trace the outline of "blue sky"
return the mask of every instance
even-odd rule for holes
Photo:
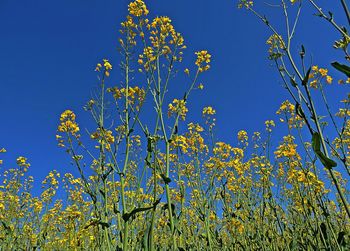
[[[42,180],[49,170],[56,169],[62,172],[73,171],[68,157],[61,148],[57,147],[55,136],[60,113],[66,109],[73,109],[78,116],[78,121],[82,128],[91,126],[91,120],[82,107],[91,96],[91,92],[98,84],[94,70],[95,64],[105,58],[109,58],[114,66],[108,85],[116,85],[120,79],[120,73],[117,66],[120,59],[117,49],[118,29],[126,14],[129,1],[113,0],[55,0],[47,1],[41,0],[23,1],[0,0],[1,59],[0,64],[0,105],[1,109],[0,146],[7,148],[4,167],[10,167],[18,156],[26,156],[32,165],[30,172],[37,180]],[[195,93],[189,99],[190,107],[189,120],[198,120],[202,107],[212,105],[217,111],[217,135],[220,140],[235,142],[236,133],[243,128],[250,132],[264,130],[264,121],[268,119],[276,119],[275,113],[281,102],[290,97],[282,87],[276,70],[267,59],[267,47],[264,43],[270,34],[267,28],[248,12],[236,9],[237,1],[169,0],[161,1],[146,1],[152,17],[165,14],[171,18],[176,29],[183,34],[188,48],[185,53],[185,63],[193,62],[195,51],[203,49],[209,50],[213,58],[210,71],[204,74],[200,80],[205,86],[204,91]],[[309,53],[307,57],[321,66],[329,67],[331,61],[342,58],[342,54],[332,49],[333,40],[338,39],[338,34],[324,21],[312,15],[313,12],[305,1],[305,8],[301,16],[301,21],[292,50],[296,52],[302,42]],[[279,9],[268,7],[258,4],[279,28],[284,28],[283,20]],[[326,10],[332,9],[334,13],[340,13],[340,2],[324,1],[318,1]],[[331,100],[339,100],[346,95],[343,88],[330,89]],[[331,74],[336,79],[343,76],[331,70]],[[344,16],[335,16],[340,23],[344,23]],[[183,83],[174,83],[174,90]],[[274,141],[281,138],[281,131]]]

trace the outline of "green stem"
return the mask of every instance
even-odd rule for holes
[[[321,139],[321,144],[324,151],[325,156],[329,159],[329,155],[321,128],[314,104],[307,84],[304,86],[309,100],[310,106],[312,110],[311,110],[315,123],[316,127]],[[349,218],[350,218],[350,210],[348,204],[348,203],[340,186],[338,180],[335,176],[333,170],[327,168],[327,169],[336,188],[340,197],[346,212]]]
[[[345,13],[347,17],[348,23],[350,26],[350,15],[349,10],[345,1],[346,0],[341,0],[342,5]]]
[[[128,98],[129,90],[129,56],[128,45],[127,45],[125,53],[125,108],[125,121],[126,147],[125,156],[123,170],[122,168],[122,173],[120,174],[121,186],[121,194],[122,200],[123,214],[124,216],[127,212],[127,208],[125,194],[125,181],[126,173],[129,161],[130,134],[129,123],[129,106],[128,102],[129,102]],[[127,251],[128,249],[128,223],[125,219],[124,221],[123,240],[123,251]]]

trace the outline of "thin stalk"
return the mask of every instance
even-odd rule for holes
[[[125,52],[125,108],[125,122],[126,144],[126,149],[123,170],[122,168],[122,173],[120,174],[121,186],[121,195],[122,199],[123,215],[127,214],[127,210],[125,194],[125,178],[128,165],[129,161],[130,141],[129,117],[129,103],[128,105],[129,99],[128,100],[129,92],[128,91],[129,87],[129,58],[128,45]],[[128,250],[128,222],[124,220],[123,241],[123,250],[126,251]]]
[[[343,146],[343,137],[338,127],[332,114],[329,106],[327,100],[326,95],[325,95],[322,83],[319,83],[320,91],[321,91],[321,95],[325,104],[328,114],[330,117],[333,125],[337,133],[341,143],[341,148],[340,146],[343,156],[343,158],[342,159],[339,155],[339,159],[342,160],[342,162],[349,176],[350,176],[350,171],[347,165],[346,166],[346,161],[343,161],[344,160],[346,159],[346,153]]]
[[[343,7],[345,13],[347,17],[348,23],[350,26],[350,13],[346,3],[345,0],[341,0],[341,3]]]
[[[350,39],[349,35],[336,23],[335,22],[333,18],[334,17],[330,17],[326,15],[325,15],[321,8],[318,6],[317,5],[313,0],[309,0],[309,1],[314,7],[318,12],[320,17],[324,18],[326,20],[332,24],[345,38]],[[344,0],[340,0],[342,1]]]
[[[321,144],[324,151],[325,156],[329,159],[329,154],[326,145],[322,130],[319,121],[313,101],[307,84],[306,83],[305,88],[308,97],[311,108],[311,112],[313,116],[317,130],[320,136],[321,140]],[[335,176],[332,169],[327,169],[336,188],[340,197],[346,212],[349,218],[350,218],[350,211],[348,203],[344,194],[339,184],[338,180]]]

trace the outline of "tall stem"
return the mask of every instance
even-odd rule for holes
[[[321,143],[324,153],[327,158],[329,158],[329,154],[326,145],[319,121],[319,119],[317,115],[316,110],[313,103],[308,86],[306,83],[305,88],[308,97],[311,109],[312,109],[311,112],[314,118],[315,123],[316,127],[321,139]],[[340,186],[337,178],[334,174],[334,173],[332,169],[327,168],[328,171],[340,197],[343,205],[348,216],[350,219],[350,211],[348,203]]]
[[[165,143],[166,151],[166,177],[169,177],[170,171],[170,160],[169,156],[170,154],[169,150],[170,144],[168,139],[164,121],[162,108],[163,102],[162,103],[163,100],[161,96],[161,84],[160,67],[159,56],[157,56],[157,60],[158,90],[158,116],[160,120],[161,126],[162,131]],[[175,235],[175,231],[172,208],[171,205],[171,194],[170,190],[169,185],[166,181],[165,186],[166,196],[168,207],[168,217],[169,217],[171,233],[173,245],[172,246],[173,250],[176,250],[177,247],[176,242]],[[165,88],[163,91],[166,92]]]
[[[126,147],[124,164],[122,172],[120,175],[121,185],[121,194],[122,200],[123,214],[124,216],[127,212],[127,208],[125,194],[125,178],[129,160],[130,135],[129,128],[129,109],[128,105],[129,83],[129,53],[128,48],[127,46],[125,53],[125,108],[125,124],[126,144],[125,148]],[[127,251],[128,249],[128,224],[127,220],[124,220],[123,242],[123,251]]]
[[[347,17],[348,23],[350,26],[350,15],[349,10],[345,1],[346,0],[341,0],[341,3],[343,7],[345,13]]]

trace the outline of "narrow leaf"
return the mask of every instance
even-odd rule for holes
[[[338,63],[339,62],[332,62],[331,64],[334,68],[343,73],[348,77],[350,77],[350,67],[346,65]]]

